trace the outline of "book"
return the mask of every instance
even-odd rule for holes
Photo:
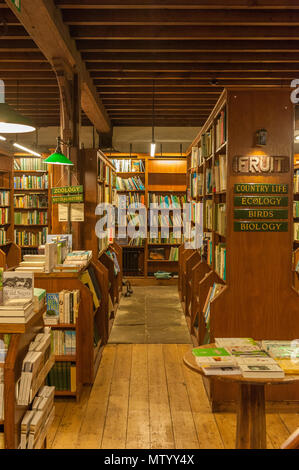
[[[203,348],[199,347],[201,348],[194,348],[192,349],[192,353],[195,357],[200,358],[206,358],[229,357],[230,355],[228,351],[224,348]]]
[[[279,365],[272,358],[266,357],[260,357],[250,358],[238,358],[237,362],[243,376],[247,378],[284,378],[284,372]]]
[[[57,324],[59,319],[59,294],[57,293],[47,293],[46,296],[46,302],[47,308],[46,313],[44,317],[45,324]]]
[[[215,338],[215,343],[217,347],[240,347],[245,348],[248,346],[258,346],[257,342],[254,339],[250,338]]]
[[[205,375],[239,375],[241,372],[239,368],[238,367],[234,367],[225,366],[221,367],[217,367],[219,368],[213,367],[215,368],[209,367],[202,367],[202,369]]]
[[[22,299],[33,300],[34,294],[34,277],[33,273],[23,272],[3,271],[3,301],[4,305],[8,301],[12,299],[20,299],[20,301],[24,301]]]

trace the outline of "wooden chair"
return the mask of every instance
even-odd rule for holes
[[[282,444],[281,449],[285,450],[290,449],[299,449],[299,428],[293,432],[286,441]]]

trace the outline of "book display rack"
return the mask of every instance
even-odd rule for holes
[[[21,248],[23,254],[33,253],[37,253],[38,246],[45,243],[48,232],[48,227],[51,227],[50,220],[51,213],[50,202],[48,166],[43,161],[45,157],[29,156],[25,154],[17,154],[14,158],[14,200],[14,240]]]
[[[156,271],[165,271],[174,275],[178,275],[178,248],[182,239],[175,239],[173,235],[173,211],[164,217],[160,215],[154,224],[158,232],[151,235],[149,230],[150,214],[149,208],[151,203],[161,204],[166,208],[182,207],[185,201],[186,187],[186,159],[179,155],[173,154],[152,158],[144,154],[133,154],[111,153],[106,155],[113,161],[115,167],[120,170],[117,174],[118,179],[117,190],[118,195],[126,195],[127,204],[142,203],[147,209],[148,218],[147,239],[135,238],[117,239],[118,244],[123,247],[123,271],[125,276],[132,280],[140,279],[152,279]],[[161,223],[169,227],[169,233],[166,238],[161,236]],[[129,222],[138,223],[138,217],[130,216]]]
[[[4,445],[5,449],[15,449],[19,448],[21,435],[21,423],[24,416],[38,391],[45,381],[48,374],[54,363],[54,359],[53,354],[49,357],[41,369],[32,385],[30,402],[28,406],[18,406],[16,396],[16,385],[21,375],[23,361],[28,351],[29,344],[35,337],[37,333],[42,332],[44,327],[43,316],[45,312],[44,306],[39,312],[35,313],[33,317],[25,324],[0,324],[0,337],[4,335],[9,335],[10,337],[8,349],[4,363],[0,363],[0,367],[4,372],[4,420],[0,423],[0,427],[4,427]],[[40,436],[34,448],[45,448],[47,435],[51,421],[41,432]]]
[[[65,289],[69,291],[79,290],[79,296],[80,300],[77,320],[75,324],[62,324],[48,325],[55,330],[59,330],[63,331],[72,330],[76,332],[76,354],[55,356],[55,363],[68,362],[75,368],[76,385],[74,390],[63,386],[54,393],[58,396],[73,396],[79,401],[83,384],[92,384],[94,380],[99,364],[103,347],[107,343],[109,326],[108,319],[108,286],[106,269],[97,261],[90,261],[88,265],[80,271],[76,272],[47,273],[35,273],[34,282],[36,287],[43,288],[49,293],[55,293],[61,291],[61,285]]]
[[[190,330],[196,344],[203,344],[208,332],[210,343],[216,337],[244,337],[284,339],[295,339],[299,332],[293,320],[299,308],[298,294],[293,287],[292,254],[294,228],[292,206],[288,201],[293,201],[293,181],[292,134],[293,111],[289,103],[288,90],[240,89],[228,89],[223,92],[213,111],[188,151],[188,178],[191,183],[190,173],[202,174],[203,189],[192,193],[189,182],[190,200],[203,201],[206,242],[203,251],[187,250],[182,246],[179,251],[179,290]],[[206,386],[213,410],[221,409],[236,399],[236,390],[233,385],[223,390],[221,386],[212,380],[210,385]],[[266,391],[267,401],[274,402],[299,401],[299,389],[295,384],[282,387],[273,387]],[[225,213],[226,226],[222,231],[217,230],[217,207],[220,203]],[[256,136],[260,129],[266,129],[268,137],[265,146],[256,146]],[[216,167],[225,168],[223,177],[225,190],[219,187],[219,178]],[[215,296],[210,296],[214,285],[224,285]],[[199,148],[199,159],[194,163],[194,146]],[[209,309],[209,322],[207,325],[204,312]],[[226,160],[226,164],[218,162],[220,155]],[[212,210],[212,215],[208,217],[207,213]],[[212,223],[207,227],[209,219]]]

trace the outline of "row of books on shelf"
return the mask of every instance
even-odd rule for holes
[[[113,159],[112,162],[116,170],[116,172],[144,172],[145,170],[144,164],[143,160],[123,159]]]
[[[27,212],[19,212],[15,211],[14,214],[14,224],[32,225],[36,225],[40,224],[45,225],[48,223],[48,215],[47,211],[41,211],[33,210],[35,211]]]
[[[55,329],[51,331],[51,351],[54,355],[58,356],[63,355],[76,355],[76,331],[72,330],[55,330]]]
[[[64,289],[58,293],[47,293],[46,301],[47,303],[47,308],[46,312],[44,316],[44,321],[46,325],[67,324],[76,324],[79,312],[80,295],[80,291],[78,290],[69,291]]]
[[[145,196],[144,194],[136,193],[132,193],[128,192],[130,193],[122,194],[123,195],[117,194],[117,196],[116,203],[118,208],[126,208],[130,205],[135,205],[140,204],[145,205]]]
[[[36,246],[45,244],[46,242],[48,231],[48,229],[49,228],[45,227],[40,231],[31,232],[27,230],[23,230],[15,229],[14,232],[14,239],[16,244],[24,246]]]
[[[1,190],[0,193],[0,206],[10,206],[10,191],[8,190]]]
[[[7,238],[7,234],[6,230],[5,230],[1,228],[0,231],[0,244],[2,245],[6,243],[7,243],[8,239]]]
[[[55,387],[50,387],[45,384],[37,393],[32,405],[31,409],[26,412],[21,423],[21,430],[20,449],[40,449],[44,443],[45,438],[50,427],[53,422],[55,415],[54,399]]]
[[[299,242],[299,222],[295,222],[294,225],[294,240],[298,240]]]
[[[15,158],[14,161],[14,168],[15,170],[34,171],[40,170],[44,171],[48,170],[46,162],[45,164],[42,158],[31,158],[25,157],[27,158]]]
[[[186,195],[163,195],[155,193],[149,193],[148,196],[148,203],[150,208],[150,204],[154,204],[162,208],[176,209],[177,208],[183,208],[183,206],[186,202]]]
[[[296,171],[295,169],[294,176],[294,193],[299,193],[299,169],[297,169]]]
[[[293,204],[293,217],[298,218],[299,218],[299,201],[294,201]]]
[[[76,392],[76,364],[69,362],[63,362],[57,361],[49,373],[47,377],[47,381],[46,382],[48,386],[54,386],[56,391],[63,391]]]
[[[225,236],[226,232],[226,203],[218,203],[220,204],[215,204],[215,208],[214,227],[215,231],[220,235]]]
[[[14,188],[17,189],[48,189],[48,174],[44,174],[40,176],[32,175],[14,176]]]
[[[294,375],[299,374],[299,356],[298,345],[296,341],[280,340],[268,340],[256,341],[252,338],[215,338],[215,348],[194,348],[192,351],[196,362],[206,375],[241,375],[246,378],[282,378],[286,375],[290,374]]]
[[[198,203],[194,202],[196,201],[191,200],[189,204],[189,208],[188,219],[193,222],[196,223],[200,223],[202,214],[202,204]]]
[[[226,142],[226,108],[224,108],[220,113],[220,115],[215,124],[215,136],[216,150],[222,145]]]
[[[198,166],[202,164],[203,160],[202,156],[201,147],[193,146],[191,152],[191,157],[190,164],[192,169],[196,169]]]
[[[99,159],[98,162],[98,177],[101,181],[105,180],[108,185],[110,182],[110,175],[112,172],[112,170],[103,160]]]
[[[214,127],[210,127],[212,128],[201,136],[201,153],[203,158],[207,158],[210,157],[214,150],[214,133],[215,135]]]
[[[205,168],[205,194],[219,193],[220,192],[226,191],[226,155],[220,155],[215,161],[213,169],[211,168]],[[191,172],[190,175],[190,182],[189,180],[191,198],[195,198],[204,194],[204,172],[195,173],[197,172]]]
[[[164,213],[155,214],[150,212],[149,222],[150,222],[151,227],[181,227],[182,225],[182,219],[181,215],[174,212],[173,214],[162,214]]]
[[[8,208],[0,208],[0,224],[2,224],[2,225],[10,223],[10,209]]]
[[[158,237],[149,237],[148,240],[148,244],[180,244],[184,242],[184,240],[183,233],[181,237],[182,238],[175,238],[173,232],[170,232],[168,237],[162,237],[161,232],[159,232],[158,235]]]
[[[16,387],[17,391],[17,404],[20,406],[26,406],[31,403],[35,395],[34,391],[38,376],[50,357],[51,353],[51,332],[50,328],[45,327],[43,332],[36,335],[34,339],[29,345],[29,349],[23,361],[21,375]]]
[[[116,178],[116,182],[115,186],[118,191],[143,190],[145,190],[145,186],[140,177],[137,176],[125,179],[117,176]]]
[[[31,209],[42,208],[47,208],[48,204],[48,196],[45,194],[16,194],[18,195],[14,195],[14,207],[17,208]]]
[[[120,272],[120,268],[116,254],[113,250],[109,249],[106,252],[107,256],[108,256],[112,259],[114,267],[114,275],[117,276]]]
[[[224,243],[220,243],[215,246],[215,255],[214,264],[215,270],[219,277],[225,281],[226,279],[226,246]]]
[[[222,154],[221,154],[215,159],[213,171],[214,170],[213,188],[213,192],[219,193],[218,192],[226,191],[227,187],[227,179],[226,175],[227,169],[226,159],[226,155]]]

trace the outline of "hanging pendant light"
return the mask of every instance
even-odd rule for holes
[[[61,143],[64,143],[60,137],[58,137],[57,140],[57,147],[54,153],[44,160],[44,163],[50,164],[63,165],[73,165],[73,162],[66,157],[62,152],[61,147]],[[68,145],[70,144],[65,144]]]
[[[26,117],[22,115],[17,112],[10,106],[5,102],[5,88],[4,81],[0,79],[0,133],[26,133],[31,132],[35,130],[33,123]]]
[[[152,102],[152,140],[151,144],[150,155],[151,157],[155,157],[156,146],[155,139],[155,130],[154,126],[155,122],[154,119],[154,88],[155,83],[153,79],[153,85]]]

